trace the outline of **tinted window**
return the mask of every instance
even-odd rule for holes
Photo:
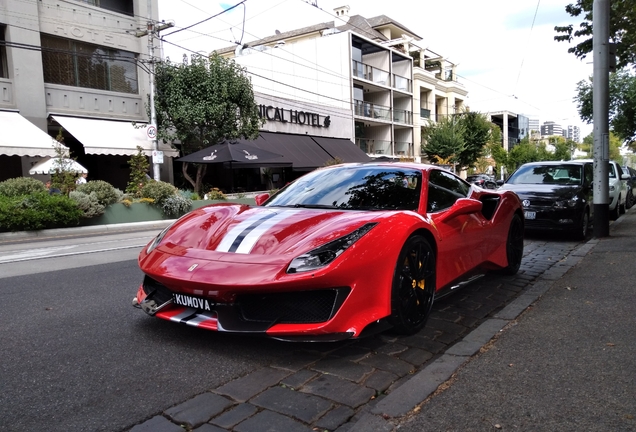
[[[593,165],[591,164],[585,164],[585,183],[589,185],[590,184],[592,184],[593,180]]]
[[[458,199],[467,197],[471,187],[465,182],[452,174],[448,172],[437,170],[430,171],[428,186],[428,191],[427,212],[436,212],[451,207]]]
[[[419,200],[421,188],[421,171],[401,168],[370,166],[354,166],[328,169],[320,169],[303,176],[280,191],[266,202],[265,206],[311,207],[322,208],[330,208],[360,210],[417,210],[419,206]]]
[[[561,164],[559,165],[525,165],[521,167],[508,179],[507,183],[512,184],[554,184],[577,185],[582,184],[582,165],[574,164]]]

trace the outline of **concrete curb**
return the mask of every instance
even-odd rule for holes
[[[144,229],[160,229],[173,223],[176,219],[166,220],[105,225],[86,226],[30,231],[24,231],[0,233],[0,242],[5,242],[26,240],[47,239],[79,236],[87,234],[104,233],[111,233]]]
[[[557,271],[547,272],[541,276],[523,293],[494,316],[486,321],[450,348],[439,358],[420,371],[403,384],[377,403],[371,411],[363,415],[348,432],[365,432],[369,430],[368,426],[372,424],[375,430],[393,430],[393,426],[389,419],[406,415],[423,402],[454,374],[500,332],[504,330],[506,326],[515,320],[544,294],[548,291],[556,280],[580,262],[598,243],[599,239],[592,239],[574,249]]]

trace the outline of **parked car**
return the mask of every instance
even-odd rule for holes
[[[400,162],[391,163],[374,162],[363,164],[344,164],[317,169],[290,183],[273,195],[261,194],[256,197],[256,206],[227,203],[214,204],[192,211],[164,230],[141,251],[138,261],[144,277],[132,304],[152,316],[214,331],[258,334],[284,340],[332,341],[358,337],[392,327],[397,332],[411,334],[420,330],[426,323],[433,301],[474,280],[492,269],[511,275],[518,271],[523,254],[523,217],[520,199],[511,191],[491,191],[475,188],[454,174],[435,166]]]
[[[624,173],[620,165],[615,161],[609,160],[609,204],[610,218],[615,220],[626,211],[627,183],[629,175]],[[594,162],[590,159],[586,159],[584,161],[592,163]]]
[[[550,161],[526,163],[516,170],[498,190],[514,191],[521,199],[524,210],[525,229],[529,231],[560,231],[570,233],[581,239],[586,238],[593,215],[593,165],[591,161],[575,161],[566,162],[558,161]]]
[[[636,202],[636,169],[628,166],[623,166],[622,169],[624,173],[629,175],[630,178],[627,181],[626,209],[631,208]]]
[[[474,184],[485,189],[497,189],[498,187],[495,181],[491,176],[484,174],[478,174],[472,175],[467,176],[466,181],[472,184]]]

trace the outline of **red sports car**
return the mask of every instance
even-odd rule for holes
[[[265,194],[256,197],[257,206],[229,203],[215,204],[192,211],[161,232],[139,255],[139,265],[145,276],[133,304],[152,316],[216,331],[261,334],[283,340],[328,341],[359,337],[392,327],[398,333],[412,334],[424,327],[434,300],[493,270],[513,274],[518,271],[523,253],[524,218],[520,201],[514,192],[485,190],[471,185],[450,172],[435,166],[411,163],[341,164],[315,170],[289,184],[272,196]]]

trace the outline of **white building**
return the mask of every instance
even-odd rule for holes
[[[454,65],[437,54],[416,45],[421,39],[417,34],[384,15],[368,18],[357,15],[349,16],[349,6],[335,9],[335,14],[347,23],[339,25],[331,21],[275,35],[238,47],[230,47],[216,51],[221,55],[233,58],[250,73],[257,99],[268,101],[269,106],[301,104],[323,115],[330,115],[331,125],[327,128],[307,128],[299,125],[268,120],[262,130],[271,134],[281,132],[314,135],[351,140],[360,149],[372,157],[407,158],[420,161],[421,127],[444,116],[461,112],[467,93],[458,81]]]
[[[545,121],[541,126],[541,136],[544,137],[556,135],[558,135],[562,136],[563,134],[563,130],[562,126],[552,121]]]
[[[563,134],[566,138],[571,140],[577,143],[581,143],[580,129],[578,126],[570,125],[568,125],[566,129],[563,130]]]
[[[144,128],[136,129],[131,122],[147,123],[146,107],[149,84],[149,76],[143,63],[148,59],[148,37],[136,37],[140,29],[146,29],[148,9],[146,0],[71,1],[53,0],[26,1],[22,0],[0,1],[0,131],[0,180],[28,175],[29,168],[44,157],[54,156],[52,140],[62,128],[65,143],[75,158],[89,170],[89,179],[105,180],[122,189],[126,187],[129,170],[126,163],[139,145],[149,154],[152,149]],[[171,163],[165,163],[161,179],[171,180]],[[153,18],[157,18],[157,0],[150,0]],[[169,151],[166,156],[176,154]]]

